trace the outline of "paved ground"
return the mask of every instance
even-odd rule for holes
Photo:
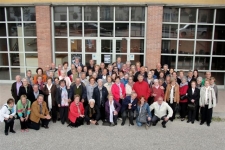
[[[4,135],[4,123],[0,123],[0,149],[13,150],[28,150],[32,149],[43,150],[60,150],[65,149],[70,150],[74,150],[78,149],[83,150],[91,149],[96,150],[112,150],[119,149],[117,150],[140,149],[147,150],[151,149],[160,150],[198,150],[203,149],[208,150],[212,149],[219,150],[225,150],[225,129],[224,122],[212,122],[210,127],[205,126],[207,125],[200,126],[198,121],[193,124],[182,122],[178,119],[173,122],[168,122],[166,129],[162,128],[160,123],[155,127],[150,127],[148,131],[143,127],[131,126],[129,127],[126,123],[125,127],[120,125],[121,121],[119,121],[117,126],[113,127],[102,126],[102,125],[97,126],[93,125],[89,126],[85,125],[78,128],[74,128],[66,127],[66,125],[61,125],[59,121],[54,125],[51,121],[48,129],[42,128],[38,131],[31,130],[27,133],[21,133],[20,130],[19,120],[16,120],[14,128],[17,133],[15,134],[9,133],[8,137]],[[10,86],[6,85],[0,84],[0,106],[10,97]],[[223,90],[220,91],[220,102],[218,107],[214,109],[215,114],[225,114],[225,103],[222,99],[225,95]]]

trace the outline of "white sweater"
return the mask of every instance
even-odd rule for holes
[[[0,122],[3,122],[4,120],[4,118],[9,118],[10,114],[9,116],[10,112],[6,106],[5,105],[9,106],[6,104],[4,104],[1,109],[0,112]],[[11,115],[14,116],[15,116],[16,112],[16,105],[13,106],[13,111]]]
[[[163,117],[163,116],[167,115],[167,119],[168,118],[172,117],[173,113],[173,111],[169,105],[167,104],[169,103],[163,102],[162,102],[161,106],[159,105],[157,101],[155,102],[151,105],[150,106],[150,110],[151,112],[154,108],[154,115],[155,115],[159,118]],[[167,113],[167,109],[168,111],[168,116]]]

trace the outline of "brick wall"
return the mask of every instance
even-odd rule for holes
[[[156,64],[160,62],[161,56],[161,47],[162,29],[162,24],[163,10],[163,6],[148,6],[147,17],[147,26],[146,45],[146,63],[145,63],[150,69],[155,68]]]
[[[37,39],[38,58],[38,66],[43,68],[43,70],[48,63],[50,65],[52,61],[52,49],[51,24],[51,15],[50,6],[35,6],[36,12],[36,21]]]

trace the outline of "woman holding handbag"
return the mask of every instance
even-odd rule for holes
[[[179,88],[180,94],[180,103],[179,101],[180,107],[180,111],[181,121],[184,121],[187,114],[187,109],[188,101],[187,97],[188,85],[187,78],[184,76],[181,80],[182,82],[180,84],[180,90]]]

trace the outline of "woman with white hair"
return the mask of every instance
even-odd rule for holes
[[[33,94],[33,89],[31,85],[29,83],[28,85],[28,80],[25,78],[23,78],[22,81],[22,86],[20,86],[19,91],[19,97],[23,96],[21,95],[25,95],[28,97],[26,98],[30,100],[32,98]]]
[[[87,123],[87,125],[93,124],[95,125],[99,125],[98,122],[100,119],[100,112],[99,108],[95,105],[95,101],[94,99],[90,99],[89,101],[89,105],[87,107],[86,105],[85,112],[85,120]]]
[[[66,70],[61,70],[61,76],[59,76],[59,80],[65,80],[66,81],[66,85],[67,89],[70,89],[71,81],[69,77],[68,77],[66,72],[64,71]]]
[[[181,121],[184,121],[185,119],[186,114],[187,116],[187,106],[188,104],[187,93],[189,86],[187,80],[187,79],[185,76],[181,78],[180,89],[179,88],[180,94],[180,106],[181,110],[180,111]]]
[[[202,85],[202,82],[203,78],[199,76],[198,78],[197,76],[197,83],[196,87],[199,89],[201,89]]]

